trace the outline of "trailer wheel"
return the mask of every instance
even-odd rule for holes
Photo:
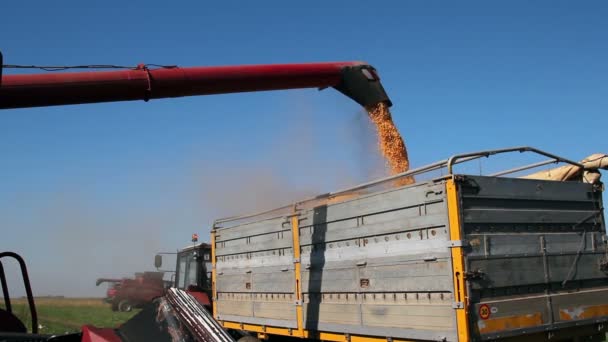
[[[132,311],[132,307],[131,303],[127,300],[123,300],[119,302],[118,306],[118,310],[121,312],[128,312]]]
[[[262,342],[257,337],[251,336],[244,336],[237,340],[239,341],[236,342]]]

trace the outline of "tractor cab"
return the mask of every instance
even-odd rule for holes
[[[211,263],[211,246],[205,243],[201,243],[193,246],[187,247],[179,251],[177,255],[176,272],[174,286],[180,289],[187,290],[190,288],[195,287],[199,288],[205,291],[211,291],[211,272],[212,268]]]
[[[211,258],[211,245],[207,243],[198,243],[198,234],[193,234],[192,239],[193,245],[184,248],[178,251],[176,257],[176,264],[173,287],[186,291],[199,301],[203,305],[210,307],[211,305],[210,299],[212,291],[211,276],[212,269]],[[159,269],[162,265],[162,257],[159,252],[155,258],[155,266]]]

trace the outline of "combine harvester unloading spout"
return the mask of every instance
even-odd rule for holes
[[[164,66],[152,68],[142,64],[131,69],[112,71],[58,72],[37,74],[3,75],[0,88],[0,109],[93,103],[120,101],[143,100],[188,96],[308,88],[322,88],[333,87],[364,107],[372,106],[381,103],[391,104],[375,69],[364,62],[331,62],[325,63],[227,66],[211,67],[190,67]]]
[[[396,174],[405,172],[410,168],[405,144],[392,120],[389,108],[392,104],[381,83],[380,78],[375,68],[364,62],[326,62],[320,63],[254,65],[199,67],[162,66],[141,64],[135,67],[124,67],[108,65],[65,67],[38,67],[47,70],[55,70],[85,68],[118,68],[122,70],[74,72],[50,72],[39,74],[5,75],[0,83],[0,109],[79,104],[122,101],[145,100],[189,96],[292,89],[311,88],[323,89],[333,87],[365,108],[377,129],[379,140],[379,150],[386,159],[391,173]],[[403,179],[403,184],[413,183],[413,177]],[[33,66],[6,65],[15,68],[32,68]]]

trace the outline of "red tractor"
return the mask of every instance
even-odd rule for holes
[[[142,273],[136,273],[134,278],[124,278],[120,279],[102,278],[97,279],[96,286],[106,283],[109,284],[104,301],[111,304],[111,309],[114,311],[128,312],[135,308],[140,308],[145,304],[164,295],[166,288],[171,285],[163,280],[164,272],[144,272]]]
[[[185,291],[195,298],[201,304],[211,310],[212,287],[211,280],[212,265],[211,262],[211,245],[207,243],[200,243],[183,248],[177,252],[177,256],[174,281],[172,282],[171,286]],[[155,257],[155,267],[160,268],[162,265],[162,256],[158,253]],[[198,242],[193,237],[193,242]]]

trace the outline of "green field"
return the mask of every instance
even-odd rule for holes
[[[101,327],[116,327],[130,318],[138,312],[138,309],[128,313],[111,311],[109,304],[103,303],[101,299],[95,298],[38,298],[35,300],[38,316],[39,334],[62,334],[68,332],[75,332],[81,330],[82,325],[89,324]],[[29,308],[25,299],[16,299],[12,301],[13,313],[19,317],[26,325],[31,332],[31,317],[29,312]]]

